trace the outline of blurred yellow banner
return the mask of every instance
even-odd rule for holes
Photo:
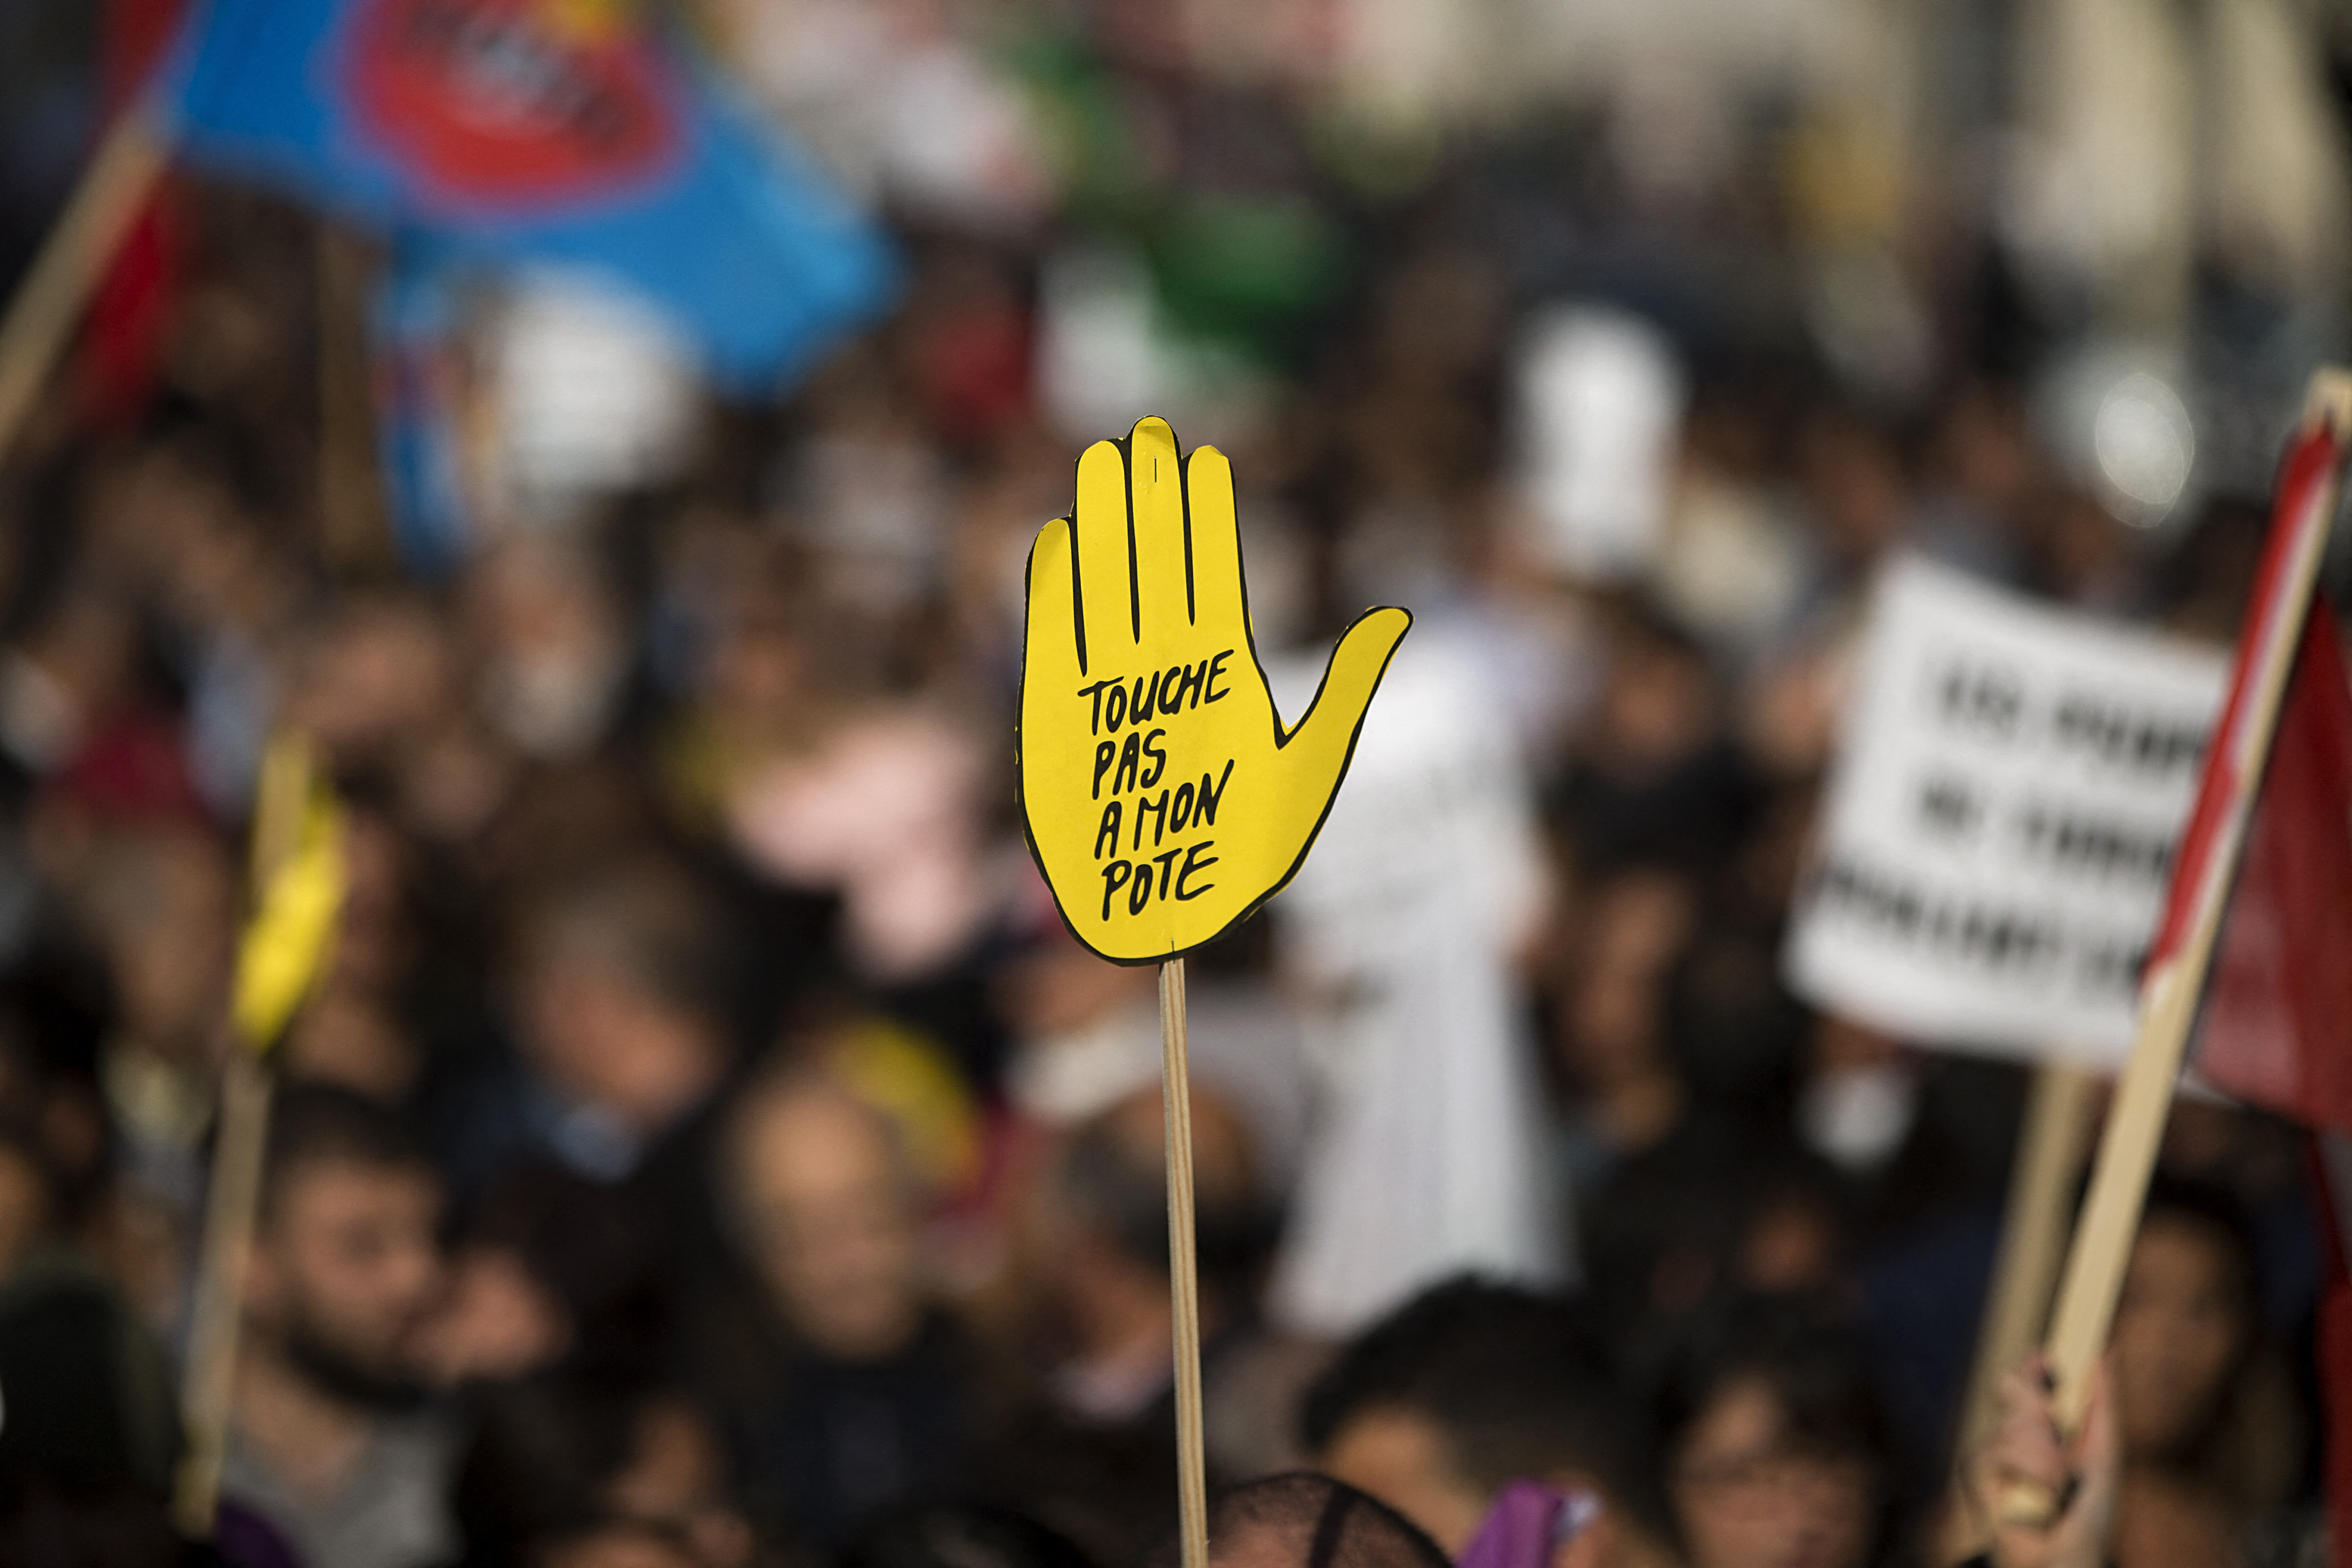
[[[238,1037],[248,1048],[261,1054],[275,1047],[328,961],[347,883],[341,811],[329,786],[311,778],[299,742],[279,741],[264,764],[261,799],[257,810],[257,900],[239,942],[232,1012]]]

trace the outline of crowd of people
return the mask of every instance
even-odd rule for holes
[[[2321,1562],[2312,1318],[2325,1257],[2300,1130],[2217,1101],[2178,1104],[2118,1314],[2095,1420],[2061,1454],[2030,1371],[1967,1486],[1949,1483],[2027,1069],[1884,1035],[1793,996],[1779,962],[1874,571],[1917,550],[2018,588],[2221,643],[2235,633],[2263,525],[2261,485],[2213,485],[2146,528],[2050,435],[2032,374],[2086,328],[2083,301],[2037,294],[1989,228],[1913,261],[1919,373],[1894,387],[1824,339],[1809,284],[1822,199],[1803,116],[1759,102],[1705,177],[1662,177],[1615,121],[1571,114],[1473,134],[1349,129],[1288,91],[1182,67],[1136,7],[1098,6],[1019,64],[1093,155],[982,189],[872,178],[906,260],[903,300],[772,406],[693,401],[666,463],[551,493],[480,480],[461,548],[420,560],[333,449],[320,218],[254,192],[186,179],[172,194],[184,253],[144,396],[98,401],[68,365],[5,468],[0,514],[0,1563],[300,1568],[1108,1568],[1175,1559],[1172,1334],[1153,973],[1099,962],[1066,931],[1023,843],[1012,762],[1025,550],[1070,503],[1079,447],[1153,411],[1233,459],[1256,642],[1294,718],[1338,629],[1373,602],[1415,610],[1392,700],[1422,727],[1364,742],[1361,822],[1337,814],[1300,886],[1193,959],[1193,1153],[1218,1563],[1856,1568],[1991,1552],[2001,1568]],[[276,1083],[215,1531],[194,1546],[167,1511],[257,769],[272,735],[305,737],[341,801],[345,896],[329,963],[268,1064]],[[1651,535],[1600,569],[1560,542],[1528,484],[1527,333],[1563,300],[1638,315],[1671,359]],[[1110,238],[1190,338],[1141,382],[1102,369]],[[974,49],[891,88],[1002,151]],[[2300,306],[2216,272],[2203,319],[2274,351]],[[2062,1529],[1995,1528],[1986,1507],[2021,1476],[2064,1493]],[[1552,1505],[1534,1556],[1477,1556],[1532,1484]],[[806,134],[863,146],[835,83]],[[1393,833],[1392,886],[1349,854]]]

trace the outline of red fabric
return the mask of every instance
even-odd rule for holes
[[[117,427],[133,421],[146,405],[157,380],[162,340],[175,302],[184,245],[168,187],[160,188],[133,223],[93,292],[79,370],[80,405],[95,422]]]
[[[177,721],[159,713],[141,711],[122,714],[99,727],[49,782],[49,797],[103,821],[129,825],[203,825],[209,820],[207,809],[188,770],[184,734]]]
[[[2300,438],[2284,464],[2268,540],[2222,716],[2207,757],[2150,965],[2170,959],[2216,899],[2229,899],[2203,999],[2196,1061],[2201,1075],[2226,1091],[2322,1129],[2323,1141],[2352,1133],[2352,699],[2330,609],[2323,596],[2294,604],[2287,583],[2292,562],[2331,522],[2339,447],[2324,430]],[[2315,1350],[2323,1392],[2327,1508],[2336,1561],[2352,1561],[2352,1290],[2341,1225],[2352,1197],[2330,1178],[2325,1157],[2315,1159],[2326,1282],[2317,1309]],[[2292,638],[2294,657],[2266,759],[2252,751],[2253,683],[2269,653]]]
[[[2299,1121],[2352,1131],[2352,697],[2328,607],[2315,599],[2305,627],[2209,980],[2196,1060],[2200,1073],[2218,1088]]]
[[[2336,1543],[2335,1561],[2344,1562],[2352,1535],[2352,1285],[2339,1276],[2327,1286],[2319,1308],[2316,1350],[2325,1405],[2325,1502],[2330,1539]]]
[[[118,426],[130,422],[143,409],[155,385],[161,341],[174,302],[185,248],[169,184],[160,186],[132,225],[93,291],[78,379],[82,408],[97,422]],[[108,0],[100,70],[104,107],[110,121],[135,98],[177,28],[186,0]]]
[[[953,441],[969,444],[994,437],[1026,416],[1031,405],[1033,323],[1023,311],[1008,304],[985,304],[945,316],[921,335],[915,360],[918,386],[940,428]]]
[[[2320,1388],[2324,1499],[2334,1562],[2342,1563],[2352,1557],[2352,1272],[2347,1272],[2344,1222],[2352,1196],[2332,1174],[2331,1164],[2340,1173],[2342,1163],[2331,1162],[2322,1148],[2315,1146],[2311,1164],[2323,1261],[2323,1285],[2315,1324],[2315,1355]]]
[[[105,109],[110,115],[125,106],[142,87],[151,70],[177,30],[186,0],[108,0],[102,44],[101,83]]]
[[[2233,830],[2247,806],[2246,787],[2260,778],[2263,759],[2252,752],[2255,685],[2272,647],[2297,635],[2306,606],[2290,602],[2290,570],[2309,533],[2326,531],[2332,513],[2339,447],[2331,430],[2323,424],[2297,439],[2282,467],[2271,525],[2221,719],[2208,749],[2195,802],[2175,865],[2167,903],[2147,961],[2151,970],[2171,960],[2198,925],[2200,912],[2227,895]]]

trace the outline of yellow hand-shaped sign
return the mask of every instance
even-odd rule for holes
[[[1045,524],[1028,558],[1026,632],[1017,743],[1021,797],[1031,847],[1070,929],[1088,949],[1118,963],[1142,964],[1171,959],[1221,934],[1280,889],[1301,865],[1346,771],[1365,710],[1412,616],[1401,608],[1373,608],[1349,627],[1304,718],[1286,728],[1273,702],[1250,636],[1230,467],[1215,448],[1198,447],[1183,464],[1168,424],[1147,417],[1125,442],[1097,441],[1080,458],[1074,515]]]

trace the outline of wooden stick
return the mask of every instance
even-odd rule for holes
[[[236,1357],[242,1320],[242,1284],[257,1220],[274,1080],[253,1041],[233,1039],[224,1074],[220,1118],[215,1136],[183,1390],[183,1408],[188,1445],[177,1479],[173,1515],[181,1530],[194,1538],[210,1537],[215,1516],[233,1399]],[[256,902],[264,896],[271,876],[296,852],[311,785],[308,750],[296,741],[273,743],[264,759],[253,826],[251,877]]]
[[[0,458],[5,458],[32,409],[69,333],[79,321],[93,289],[167,163],[168,144],[151,110],[137,105],[125,112],[108,132],[63,212],[0,319]]]
[[[175,1522],[191,1538],[209,1538],[213,1530],[225,1461],[242,1308],[242,1280],[256,1224],[274,1080],[263,1062],[241,1042],[235,1044],[225,1072],[221,1118],[214,1153],[183,1399],[188,1447],[180,1469],[174,1504]]]
[[[1962,1464],[1990,1437],[1997,1416],[2000,1377],[2023,1360],[2045,1328],[2071,1216],[2068,1198],[2082,1151],[2084,1114],[2095,1079],[2090,1072],[2064,1062],[2044,1061],[2034,1071],[2009,1189],[2000,1237],[1954,1454]],[[1973,1555],[1990,1542],[1971,1538],[1977,1528],[1965,1504],[1949,1510],[1952,1530],[1944,1560],[1959,1561]]]
[[[2244,799],[2233,802],[2210,867],[2211,889],[2201,889],[2194,924],[2171,956],[2152,967],[2143,981],[2139,1028],[2100,1142],[2091,1186],[2070,1248],[2045,1352],[2056,1384],[2055,1414],[2063,1432],[2078,1427],[2088,1400],[2090,1377],[2105,1348],[2166,1121],[2228,901],[2226,895],[2298,648],[2303,611],[2308,605],[2328,531],[2324,523],[2297,542],[2281,590],[2293,626],[2260,647],[2242,743]],[[2352,429],[2352,382],[2343,372],[2323,371],[2314,375],[2305,419],[2331,422],[2339,432]],[[2009,1522],[2044,1522],[2054,1516],[2055,1500],[2045,1488],[2014,1482],[2004,1490],[2000,1511]],[[2323,518],[2333,514],[2335,480],[2331,475]]]
[[[1174,1385],[1176,1398],[1182,1568],[1208,1568],[1207,1517],[1192,1131],[1187,1059],[1184,960],[1176,957],[1160,965],[1160,986],[1171,1270],[1174,1335]]]
[[[348,577],[393,564],[392,535],[377,453],[372,353],[368,321],[374,261],[366,242],[327,217],[318,219],[318,300],[320,423],[318,461],[322,551],[331,567]]]
[[[2068,1200],[2082,1152],[2086,1111],[2096,1079],[2091,1072],[2071,1064],[2045,1061],[2035,1069],[2023,1123],[1961,1432],[1961,1453],[1969,1452],[1990,1433],[1997,1413],[2000,1379],[2024,1359],[2046,1327],[2072,1219]]]

